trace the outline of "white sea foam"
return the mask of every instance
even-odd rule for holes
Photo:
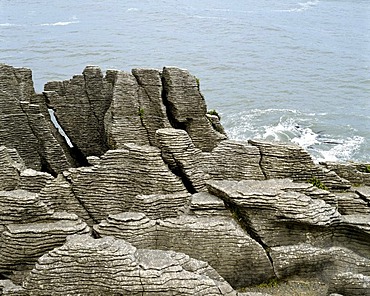
[[[128,8],[127,11],[127,12],[138,11],[139,11],[139,9],[134,7],[130,7],[132,8]]]
[[[287,118],[281,117],[279,123],[275,125],[268,126],[264,126],[265,132],[259,138],[270,140],[296,143],[306,149],[310,148],[310,147],[319,143],[318,138],[319,135],[313,131],[310,127],[300,125],[295,119],[291,118]]]
[[[354,159],[356,154],[363,145],[365,138],[357,135],[343,139],[335,135],[322,131],[318,131],[313,127],[317,125],[317,117],[326,116],[326,113],[314,113],[304,114],[297,110],[285,109],[277,109],[271,108],[262,110],[258,109],[252,110],[248,112],[244,111],[231,117],[226,116],[224,123],[227,132],[230,138],[237,140],[245,140],[252,138],[264,140],[298,144],[311,154],[315,162],[324,161],[346,161]]]
[[[58,22],[52,23],[45,23],[39,25],[41,26],[65,26],[73,24],[76,24],[80,22],[77,20],[75,20],[73,21]]]
[[[0,23],[0,27],[13,27],[18,26],[20,25],[9,23]]]
[[[346,161],[352,159],[353,156],[357,150],[358,150],[365,139],[363,137],[359,136],[354,136],[354,137],[343,140],[334,145],[333,147],[327,150],[322,150],[318,151],[321,156],[317,157],[316,158],[317,161]]]
[[[319,0],[315,0],[313,1],[301,2],[297,3],[297,6],[293,8],[289,9],[286,9],[278,10],[276,11],[283,12],[302,12],[311,9],[319,4],[320,1]]]

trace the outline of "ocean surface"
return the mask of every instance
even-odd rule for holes
[[[86,65],[99,65],[103,70],[116,69],[128,71],[135,67],[161,68],[165,66],[176,66],[187,69],[200,79],[201,90],[206,99],[209,109],[215,109],[222,115],[222,122],[230,138],[241,140],[253,138],[283,141],[292,141],[301,145],[318,161],[353,161],[370,162],[370,0],[228,0],[205,0],[201,1],[157,0],[126,1],[110,0],[99,1],[65,0],[34,1],[0,0],[0,62],[19,67],[32,68],[36,92],[41,92],[45,83],[51,80],[64,80],[81,73]]]

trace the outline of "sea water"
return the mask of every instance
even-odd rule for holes
[[[108,0],[100,1],[64,0],[34,1],[0,0],[0,62],[20,67],[32,68],[36,91],[41,92],[46,81],[68,79],[75,74],[80,74],[86,65],[99,65],[103,70],[118,69],[128,71],[135,67],[161,68],[165,66],[176,66],[187,69],[200,79],[201,90],[206,99],[209,109],[215,109],[222,115],[222,122],[230,138],[244,141],[252,138],[293,142],[300,144],[318,161],[357,161],[370,162],[370,5],[369,0],[231,0],[227,1],[215,0],[154,0],[128,1]]]

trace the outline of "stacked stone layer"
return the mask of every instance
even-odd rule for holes
[[[30,295],[65,295],[70,293],[84,295],[226,295],[237,295],[234,291],[207,263],[192,259],[187,255],[170,251],[166,252],[153,250],[137,249],[130,244],[122,240],[118,240],[108,237],[96,240],[88,236],[71,236],[63,246],[56,249],[41,257],[23,285]]]
[[[233,289],[267,282],[275,278],[282,279],[321,280],[329,287],[329,292],[353,295],[367,295],[369,290],[370,250],[370,197],[368,164],[314,163],[307,152],[295,145],[252,140],[245,142],[227,140],[217,115],[209,115],[196,78],[185,70],[168,66],[161,70],[149,69],[135,69],[130,73],[109,69],[104,76],[97,66],[87,66],[82,73],[67,81],[46,83],[43,95],[34,93],[31,70],[0,64],[0,295],[64,295],[68,294],[101,295],[250,295],[254,293],[238,293]],[[53,112],[70,141],[59,134],[49,118]]]

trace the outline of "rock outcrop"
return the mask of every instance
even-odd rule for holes
[[[349,295],[370,295],[370,176],[368,164],[315,163],[304,149],[296,145],[252,140],[240,142],[227,139],[218,116],[209,114],[196,77],[185,70],[171,67],[161,69],[133,69],[131,73],[110,69],[105,74],[96,66],[87,66],[82,74],[62,82],[47,82],[43,95],[34,93],[31,70],[0,64],[0,295],[262,295],[255,292],[260,287],[281,281],[319,281],[327,293]],[[54,113],[59,125],[56,129],[48,115]],[[58,133],[58,129],[64,131],[68,139]]]
[[[15,68],[0,63],[0,146],[3,145],[10,149],[16,149],[28,168],[47,171],[55,173],[59,173],[66,169],[72,165],[65,153],[62,146],[53,134],[54,130],[49,120],[42,113],[39,105],[33,104],[36,96],[34,91],[31,71],[24,68]]]
[[[145,248],[165,250],[172,250],[185,253],[194,258],[208,262],[224,278],[234,287],[243,287],[261,282],[267,281],[274,276],[271,264],[263,248],[244,231],[231,216],[197,217],[193,215],[184,215],[174,218],[151,220],[141,213],[128,212],[116,215],[111,215],[93,229],[101,236],[114,236],[126,240],[138,248]]]
[[[193,259],[184,254],[180,253],[141,249],[137,249],[128,242],[110,237],[96,239],[86,236],[71,236],[64,245],[42,256],[24,283],[24,288],[29,295],[64,295],[68,294],[91,295],[205,295],[237,295],[229,284],[222,279],[207,263]]]

